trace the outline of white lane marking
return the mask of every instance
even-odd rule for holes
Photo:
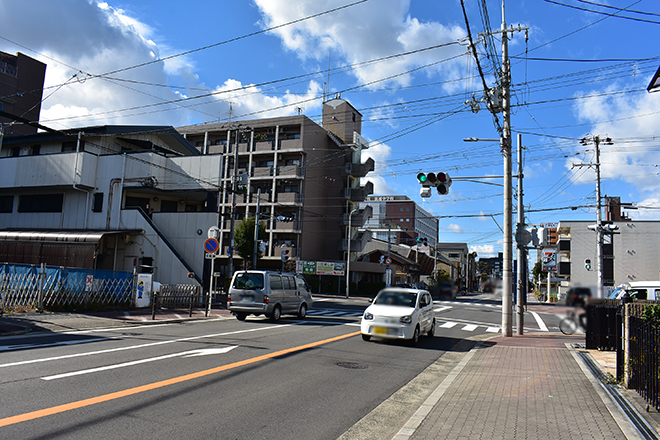
[[[547,331],[549,331],[547,327],[544,322],[538,314],[539,313],[534,312],[530,312],[537,322],[538,325],[541,331],[549,332]]]
[[[459,323],[453,322],[446,322],[438,327],[443,328],[451,328],[458,324]]]
[[[232,335],[257,331],[288,327],[294,324],[283,324],[278,325],[242,330],[207,335],[203,335],[176,339],[136,345],[111,349],[93,351],[59,356],[47,358],[36,359],[16,362],[4,364],[0,364],[0,368],[8,367],[59,360],[87,356],[109,353],[129,350],[181,342],[214,337]]]
[[[453,307],[448,306],[444,306],[442,307],[436,308],[435,307],[434,312],[438,313],[447,310],[451,309]]]
[[[486,330],[486,332],[493,333],[499,333],[500,329],[500,327],[488,327]]]
[[[83,370],[80,370],[51,376],[41,377],[41,379],[47,381],[75,376],[120,368],[142,364],[175,357],[192,357],[205,355],[226,353],[239,346],[230,346],[222,348],[199,349],[176,353],[150,358],[143,359],[117,364]]]
[[[79,339],[67,341],[62,341],[45,344],[24,344],[18,345],[0,346],[0,352],[7,351],[12,351],[24,349],[39,348],[59,346],[72,345],[82,344],[83,343],[96,342],[108,340],[113,340],[117,338],[94,338],[92,339]]]
[[[465,326],[460,330],[469,331],[473,331],[478,328],[478,325],[470,324],[469,324]]]

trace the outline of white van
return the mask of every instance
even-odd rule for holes
[[[620,299],[627,293],[632,299],[647,300],[660,300],[660,281],[636,281],[622,284],[612,291],[608,298],[613,299]]]
[[[282,273],[274,271],[248,270],[235,272],[228,293],[228,309],[241,321],[251,314],[256,315],[264,315],[274,322],[279,321],[281,314],[293,314],[303,319],[306,315],[308,310],[312,307],[313,301],[310,289],[302,276],[290,273]]]

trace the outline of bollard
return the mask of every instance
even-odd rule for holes
[[[191,292],[189,298],[189,317],[192,317],[193,307],[193,302],[194,292]]]
[[[153,293],[152,308],[152,320],[155,320],[156,309],[156,305],[158,298],[158,293],[156,292]]]

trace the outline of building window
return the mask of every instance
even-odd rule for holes
[[[401,217],[400,222],[403,223],[404,221],[403,217],[402,219]]]
[[[400,211],[403,212],[404,210],[403,206],[402,208],[401,206]]]
[[[174,200],[161,200],[160,208],[160,212],[177,212],[178,201]]]
[[[66,141],[62,143],[62,148],[61,152],[63,153],[68,152],[75,152],[77,149],[77,145],[78,141],[77,140],[75,141]],[[80,140],[80,151],[84,151],[85,144],[85,140]]]
[[[92,212],[102,212],[103,210],[103,203],[104,193],[100,192],[96,193],[94,193],[93,198]]]
[[[408,218],[406,218],[406,222],[409,222],[411,220]]]
[[[32,213],[41,212],[62,212],[63,202],[63,194],[46,194],[40,195],[24,195],[19,198],[18,212]]]
[[[410,211],[410,210],[409,206],[407,209],[406,207],[406,211]]]
[[[450,258],[460,258],[461,256],[461,254],[459,253],[449,253],[448,256]]]
[[[0,196],[0,213],[9,213],[13,212],[13,202],[14,196],[12,195],[3,195],[5,196]]]
[[[11,151],[11,157],[19,157],[20,155],[20,147],[13,147]]]
[[[35,156],[40,154],[40,151],[41,145],[33,145],[31,148],[31,155],[33,155]]]

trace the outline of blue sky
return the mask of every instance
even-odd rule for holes
[[[446,171],[453,177],[500,176],[504,169],[497,142],[463,143],[464,137],[499,138],[493,116],[482,103],[477,114],[464,101],[483,99],[484,91],[474,58],[468,53],[467,26],[459,0],[348,0],[140,1],[32,0],[28,2],[0,2],[0,51],[22,52],[48,63],[42,115],[44,125],[61,128],[108,124],[154,124],[179,126],[187,124],[291,115],[301,111],[313,120],[320,120],[322,90],[329,78],[330,94],[339,93],[364,115],[362,135],[372,142],[368,154],[376,160],[377,170],[369,176],[379,194],[407,195],[440,219],[440,241],[466,243],[483,258],[501,251],[502,187],[495,185],[455,180],[449,195],[420,199],[416,173]],[[654,0],[519,0],[506,3],[506,22],[513,27],[529,27],[527,42],[524,32],[516,32],[509,46],[512,74],[512,125],[514,150],[518,133],[522,134],[524,149],[526,222],[532,224],[595,218],[595,171],[571,166],[594,161],[594,148],[578,142],[586,136],[610,136],[614,145],[601,146],[602,193],[640,206],[628,214],[636,220],[659,219],[660,93],[648,94],[645,89],[660,64],[656,46],[660,20],[660,3]],[[469,28],[475,42],[486,28],[501,29],[501,2],[465,0]],[[497,35],[485,45],[476,43],[485,82],[492,86],[501,63],[501,40]],[[499,184],[502,179],[492,178],[485,182]]]

